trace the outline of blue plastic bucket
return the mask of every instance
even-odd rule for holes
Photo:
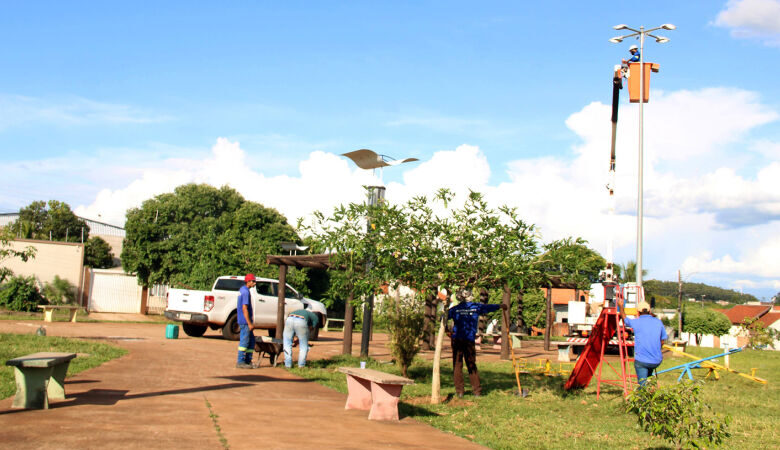
[[[168,324],[166,327],[166,338],[169,339],[177,339],[179,334],[179,327],[178,325]]]

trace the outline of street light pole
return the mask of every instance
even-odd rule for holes
[[[342,154],[352,160],[356,165],[362,169],[369,170],[381,169],[385,167],[393,166],[419,160],[416,158],[406,158],[402,160],[396,160],[386,155],[381,155],[369,149],[360,149],[358,150]],[[367,357],[369,352],[369,345],[371,338],[372,319],[374,303],[374,296],[372,293],[368,298],[364,307],[361,341],[361,348],[360,353],[361,357]],[[385,186],[371,186],[369,189],[369,204],[376,207],[384,198],[385,190]],[[372,262],[368,261],[366,265],[366,271],[370,270]],[[367,226],[367,232],[371,233],[370,217]]]
[[[648,35],[656,39],[657,43],[666,43],[670,39],[663,37],[654,35],[649,33],[660,29],[673,30],[677,28],[671,24],[666,24],[647,30],[642,26],[637,30],[623,24],[612,27],[617,30],[627,29],[635,32],[628,35],[611,38],[609,42],[616,43],[620,43],[623,39],[631,37],[637,37],[640,42],[639,51],[640,49],[640,82],[638,138],[638,169],[637,224],[636,263],[636,281],[638,286],[643,286],[643,105],[645,101],[645,77],[644,54],[644,46],[645,36]]]
[[[638,287],[643,285],[643,107],[645,95],[644,91],[645,87],[644,60],[644,27],[640,26],[639,38],[640,42],[640,89],[639,112],[638,139],[638,186],[637,219],[636,268],[637,272],[636,277]]]

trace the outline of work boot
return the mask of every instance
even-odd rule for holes
[[[236,368],[243,369],[253,369],[253,366],[250,364],[245,363],[241,362],[243,363],[238,363],[236,364]]]

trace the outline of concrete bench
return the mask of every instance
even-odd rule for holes
[[[397,407],[403,385],[415,384],[413,380],[371,369],[364,369],[348,367],[339,367],[339,371],[346,374],[348,389],[348,397],[346,402],[345,409],[369,410],[368,420],[399,420],[398,409]]]
[[[325,325],[324,327],[326,332],[331,330],[329,329],[331,322],[340,323],[341,325],[341,329],[343,329],[344,325],[344,319],[331,318],[327,318],[329,319],[326,319]]]
[[[554,345],[558,347],[558,354],[557,361],[562,362],[571,362],[571,352],[574,347],[579,346],[585,346],[588,342],[551,342],[551,345]]]
[[[43,310],[45,322],[52,322],[52,316],[54,311],[60,309],[68,309],[70,313],[69,322],[76,322],[76,318],[79,307],[75,306],[63,305],[38,305],[38,308]]]
[[[64,381],[70,361],[77,356],[73,353],[41,352],[16,358],[6,361],[6,365],[14,367],[17,390],[13,402],[12,408],[41,409],[49,409],[49,399],[61,400],[65,399]]]

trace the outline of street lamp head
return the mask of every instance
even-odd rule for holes
[[[614,43],[621,43],[623,39],[622,37],[614,37],[610,39],[609,38],[609,42]]]
[[[666,30],[675,30],[676,28],[676,26],[672,24],[664,24],[660,27]]]
[[[624,24],[620,24],[612,27],[614,28],[612,29],[618,30],[627,29],[628,27],[628,26]]]
[[[669,39],[665,37],[660,36],[656,38],[656,42],[661,44],[666,43],[670,41]]]

